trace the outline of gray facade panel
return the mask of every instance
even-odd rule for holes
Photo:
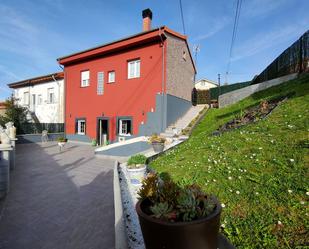
[[[175,96],[167,94],[167,116],[166,114],[167,119],[167,126],[168,126],[174,123],[187,112],[192,105],[191,102],[184,99],[179,98]]]
[[[70,142],[70,140],[82,142],[91,143],[92,140],[86,135],[71,134],[67,134],[66,137]]]
[[[42,135],[40,134],[25,134],[23,135],[18,135],[16,136],[18,140],[15,142],[18,144],[33,143],[37,143],[42,142]],[[51,141],[55,141],[60,137],[64,137],[64,133],[52,133],[48,134],[48,140]]]

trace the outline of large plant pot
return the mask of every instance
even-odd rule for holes
[[[152,142],[152,145],[154,152],[159,153],[163,151],[164,149],[164,143]]]
[[[142,165],[144,166],[140,168],[131,169],[127,168],[127,172],[129,176],[131,184],[135,185],[136,186],[140,186],[142,185],[142,181],[144,178],[146,174],[146,165]]]
[[[174,223],[162,221],[154,218],[146,214],[143,210],[147,210],[147,200],[137,202],[136,208],[144,239],[146,249],[218,249],[218,239],[220,223],[221,206],[216,199],[216,208],[212,214],[205,218],[189,222],[178,222]]]

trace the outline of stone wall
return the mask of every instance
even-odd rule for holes
[[[287,81],[297,78],[298,74],[294,72],[294,74],[287,75],[282,77],[267,81],[261,83],[248,86],[241,89],[236,90],[219,96],[219,108],[221,108],[235,103],[253,94],[253,93],[261,91],[273,86],[278,85]]]
[[[185,41],[181,39],[168,34],[166,34],[167,38],[167,46],[166,61],[167,65],[166,78],[166,93],[186,100],[191,101],[191,92],[194,86],[194,68],[191,60],[189,51],[187,45]]]

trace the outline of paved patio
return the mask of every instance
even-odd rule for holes
[[[87,145],[69,143],[63,151],[59,153],[58,146],[54,143],[46,143],[45,145],[33,144],[17,145],[16,169],[11,173],[11,187],[10,192],[5,201],[0,203],[0,249],[18,249],[22,248],[41,249],[95,249],[100,248],[105,249],[114,248],[114,211],[113,188],[113,161],[99,159],[94,156],[93,148]]]

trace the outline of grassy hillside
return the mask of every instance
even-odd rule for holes
[[[207,192],[215,194],[224,205],[221,219],[222,231],[237,248],[308,248],[309,244],[309,212],[308,208],[309,174],[308,168],[309,160],[309,75],[297,79],[255,94],[238,103],[223,109],[210,109],[205,118],[194,131],[190,139],[172,151],[152,162],[150,166],[158,171],[170,173],[174,179],[184,183],[196,182],[202,185]],[[233,131],[227,132],[220,136],[211,136],[211,133],[221,125],[232,119],[243,110],[250,106],[257,105],[263,100],[268,100],[288,94],[294,95],[274,110],[268,118]]]

